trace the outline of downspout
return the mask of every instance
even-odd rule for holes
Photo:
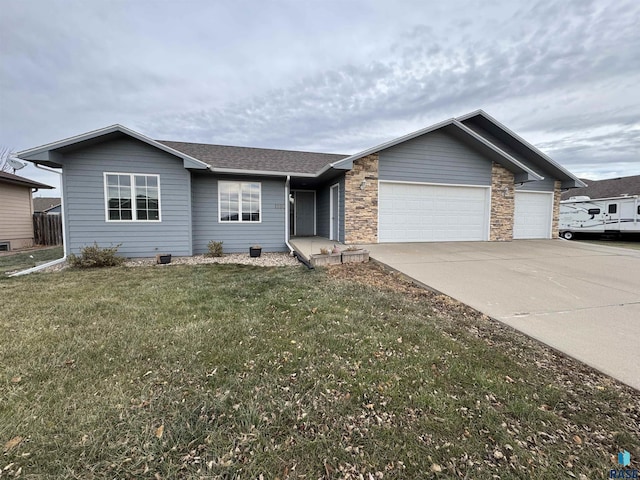
[[[289,227],[290,211],[289,199],[290,185],[290,175],[287,175],[285,183],[285,242],[286,246],[290,249],[290,255],[294,255],[294,249],[289,242],[289,231],[290,225]]]
[[[55,170],[44,167],[37,164],[34,164],[36,168],[60,175],[61,201],[61,217],[62,229],[63,251],[63,257],[34,267],[11,274],[9,277],[15,277],[37,272],[46,268],[65,262],[67,258],[67,244],[65,236],[65,219],[64,200],[62,180],[62,173]]]

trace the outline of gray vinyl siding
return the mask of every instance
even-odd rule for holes
[[[345,234],[344,225],[345,185],[344,174],[338,178],[331,180],[317,191],[316,198],[317,205],[316,220],[317,235],[328,238],[330,234],[330,187],[338,183],[340,191],[339,220],[339,241],[344,243]]]
[[[407,141],[379,152],[379,179],[389,181],[403,181],[448,184],[491,185],[491,161],[487,159],[463,143],[451,136],[441,131],[434,131]]]
[[[263,251],[270,252],[277,252],[288,251],[285,242],[285,179],[270,179],[250,177],[238,178],[231,178],[202,174],[194,174],[192,180],[193,230],[193,250],[195,255],[207,252],[207,245],[211,240],[223,242],[223,249],[225,253],[247,253],[250,246],[257,244],[262,246]],[[261,223],[220,223],[218,215],[218,180],[230,181],[261,182]]]
[[[182,160],[131,138],[122,138],[98,144],[66,154],[62,157],[63,169],[63,184],[67,253],[78,253],[82,247],[96,243],[102,247],[121,244],[118,253],[128,257],[143,257],[154,256],[159,253],[169,253],[176,256],[191,256],[190,183],[190,173],[183,168]],[[104,172],[151,174],[159,175],[160,188],[161,222],[106,222],[105,214]]]
[[[540,191],[541,192],[554,192],[554,187],[555,179],[545,177],[545,179],[538,181],[528,182],[521,185],[516,185],[516,190]]]

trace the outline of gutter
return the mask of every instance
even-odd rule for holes
[[[65,262],[67,258],[67,245],[65,235],[65,225],[64,202],[64,198],[62,186],[62,172],[61,172],[44,167],[38,164],[34,163],[35,167],[39,169],[60,175],[61,185],[61,200],[60,204],[61,208],[62,237],[63,243],[63,257],[34,267],[11,274],[9,277],[15,277],[34,273],[49,267]]]

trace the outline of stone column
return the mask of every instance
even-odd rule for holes
[[[378,165],[379,161],[378,154],[376,153],[354,161],[353,168],[345,174],[345,205],[344,210],[345,220],[345,243],[349,244],[360,243],[378,243]]]
[[[513,237],[515,198],[514,175],[505,168],[492,161],[491,209],[490,218],[490,241],[511,241]]]
[[[559,238],[559,217],[560,211],[561,189],[561,181],[555,181],[554,185],[553,208],[552,230],[551,238]]]

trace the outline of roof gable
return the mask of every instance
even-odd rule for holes
[[[138,133],[121,125],[116,124],[111,126],[89,132],[38,147],[18,152],[17,156],[22,159],[47,166],[56,168],[61,166],[58,158],[59,152],[69,148],[82,146],[109,140],[115,135],[125,135],[143,142],[177,157],[183,160],[184,168],[203,169],[208,168],[207,164],[197,159]]]
[[[482,110],[478,110],[455,119],[474,132],[483,137],[513,157],[528,165],[532,165],[535,170],[544,175],[549,175],[562,181],[562,188],[584,187],[584,183],[565,169],[544,153],[488,114]]]
[[[544,178],[512,156],[500,149],[484,138],[455,119],[452,118],[406,135],[365,150],[331,165],[336,168],[344,168],[348,169],[352,167],[354,161],[365,156],[376,153],[412,139],[440,130],[450,134],[463,142],[479,151],[490,159],[499,163],[516,175],[516,181],[521,182],[540,180]]]

